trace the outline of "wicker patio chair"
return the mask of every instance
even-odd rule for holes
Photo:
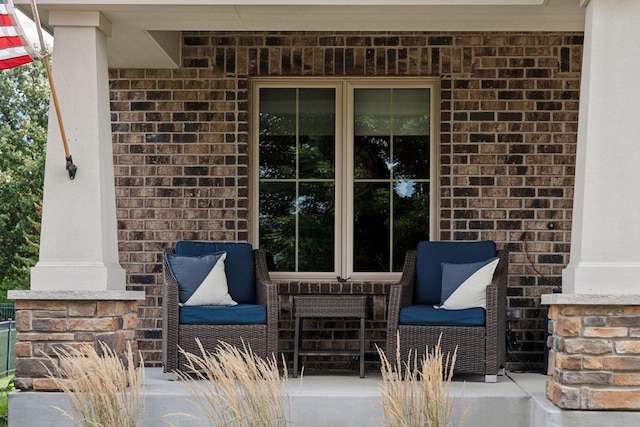
[[[410,350],[417,353],[418,360],[422,359],[426,350],[431,351],[441,338],[440,344],[444,354],[451,353],[457,348],[457,358],[453,372],[485,375],[485,382],[497,382],[497,375],[504,373],[506,345],[506,297],[508,266],[507,251],[496,251],[494,242],[419,242],[417,251],[411,250],[407,252],[401,281],[391,286],[388,309],[388,320],[386,356],[394,366],[397,361],[397,344],[399,336],[400,369],[407,361]],[[495,256],[500,257],[491,283],[486,289],[486,306],[484,324],[477,326],[453,325],[444,323],[427,325],[401,324],[400,315],[402,309],[423,304],[427,311],[440,302],[441,263],[461,264],[482,261]],[[443,313],[441,308],[436,315],[455,316],[465,310],[453,310]],[[423,289],[429,285],[438,288],[429,290]],[[412,352],[412,361],[417,354]]]
[[[240,348],[244,345],[249,346],[256,355],[266,358],[276,354],[278,333],[278,297],[277,284],[271,282],[267,268],[264,250],[253,250],[249,243],[179,241],[174,248],[164,249],[163,275],[164,279],[163,294],[163,330],[162,345],[163,369],[168,378],[175,378],[175,371],[187,371],[186,359],[180,352],[179,347],[190,353],[202,355],[196,343],[197,337],[206,351],[213,352],[220,342],[225,342]],[[230,310],[251,308],[252,304],[266,307],[266,322],[255,324],[187,324],[181,323],[181,311],[186,308],[179,305],[179,286],[176,278],[171,270],[167,255],[174,254],[189,256],[197,256],[221,251],[227,252],[226,263],[226,273],[230,296],[237,302],[238,306],[225,308]],[[253,281],[253,295],[247,295],[246,289],[237,291],[238,281]],[[211,309],[215,311],[216,307],[201,307],[206,310]],[[232,313],[232,318],[243,316]]]

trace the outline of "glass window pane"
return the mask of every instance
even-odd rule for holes
[[[260,244],[272,257],[277,270],[291,272],[335,272],[335,162],[335,120],[336,88],[262,88],[260,92],[260,139],[259,210]]]
[[[430,177],[430,143],[427,135],[422,136],[395,136],[393,140],[394,142],[394,179],[421,179],[428,180]]]
[[[354,234],[354,271],[359,272],[388,272],[390,263],[390,192],[388,183],[365,183],[359,182],[354,184],[354,216],[353,220]]]
[[[299,225],[298,237],[299,255],[299,271],[307,271],[330,272],[334,271],[335,225],[334,219],[335,209],[335,191],[333,183],[300,183],[300,195],[298,199]]]
[[[392,134],[397,135],[429,135],[430,107],[430,90],[425,88],[423,89],[414,88],[408,89],[399,89],[397,88],[393,90],[392,100],[393,118]]]
[[[394,185],[394,198],[393,205],[394,209],[393,234],[393,271],[402,271],[404,259],[407,250],[416,248],[418,241],[429,239],[429,208],[428,204],[430,187],[428,183],[417,183],[414,181],[396,181]]]
[[[389,179],[391,174],[390,151],[390,136],[354,136],[354,179]]]
[[[295,183],[262,182],[260,186],[259,218],[260,240],[260,247],[266,250],[273,259],[277,271],[293,271],[295,264],[295,202],[296,198]]]
[[[299,140],[299,156],[300,168],[299,175],[301,179],[312,178],[334,178],[335,152],[335,88],[310,88],[299,90],[299,124],[298,128]]]
[[[391,133],[390,121],[391,113],[391,99],[390,101],[391,91],[388,89],[356,89],[354,92],[354,135],[381,135],[385,136]]]
[[[430,176],[430,90],[413,88],[388,88],[384,89],[354,89],[354,210],[357,214],[354,220],[354,271],[401,271],[405,251],[415,246],[416,241],[428,239],[428,226],[429,199],[428,188]],[[390,188],[394,189],[393,199],[387,196]],[[412,223],[417,220],[425,222],[416,225]],[[386,192],[386,199],[380,196]]]
[[[262,88],[260,92],[259,142],[260,156],[259,176],[266,179],[285,178],[295,178],[296,148],[296,89],[270,89]]]

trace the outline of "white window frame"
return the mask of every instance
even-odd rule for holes
[[[430,88],[430,155],[429,232],[431,240],[438,235],[439,222],[437,214],[439,207],[440,121],[440,79],[433,77],[395,77],[277,77],[255,78],[251,80],[250,95],[250,200],[249,204],[250,220],[250,241],[256,249],[259,245],[259,178],[257,169],[259,165],[259,94],[261,88],[334,88],[336,92],[336,154],[335,177],[336,186],[334,263],[336,272],[269,272],[273,280],[335,281],[337,276],[350,280],[361,281],[365,280],[388,281],[399,280],[401,272],[353,272],[353,149],[353,110],[355,89],[370,88]]]

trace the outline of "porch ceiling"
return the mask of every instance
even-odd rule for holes
[[[43,25],[48,26],[50,11],[99,11],[112,23],[112,35],[108,40],[109,66],[113,68],[169,68],[179,66],[180,31],[321,31],[509,31],[583,31],[585,11],[580,5],[581,0],[339,0],[139,0],[38,0],[39,12]],[[30,16],[30,0],[14,0],[17,6]]]

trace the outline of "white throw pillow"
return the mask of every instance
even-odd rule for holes
[[[438,308],[453,310],[458,310],[476,307],[486,308],[486,287],[491,283],[494,273],[499,261],[498,257],[480,268],[462,283]]]
[[[234,306],[238,304],[231,298],[228,292],[227,277],[226,279],[225,267],[226,251],[219,258],[209,273],[198,287],[184,304],[187,306]]]

